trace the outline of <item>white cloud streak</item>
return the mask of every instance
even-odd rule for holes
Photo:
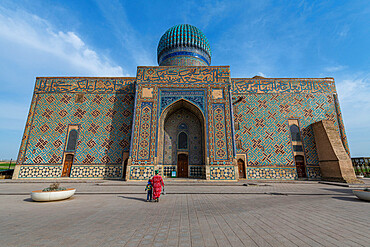
[[[352,76],[352,78],[342,80],[336,83],[337,90],[344,121],[351,151],[351,155],[354,157],[361,157],[369,155],[369,149],[368,142],[370,139],[370,96],[370,80],[369,76],[361,77]]]
[[[20,56],[25,60],[36,60],[38,55],[41,53],[49,58],[43,66],[48,67],[52,66],[54,60],[58,61],[57,66],[61,66],[69,68],[73,67],[81,73],[85,75],[108,76],[123,76],[123,69],[116,65],[87,46],[81,38],[76,33],[69,31],[56,31],[48,21],[24,11],[11,11],[0,7],[0,42],[10,43],[9,47],[14,48],[9,50],[3,50],[4,53],[12,53],[11,56],[14,57]],[[20,50],[23,54],[18,54]],[[27,54],[23,53],[26,49]]]

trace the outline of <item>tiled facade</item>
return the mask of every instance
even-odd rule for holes
[[[211,180],[235,180],[238,176],[235,167],[235,158],[237,154],[246,154],[246,169],[247,179],[297,179],[288,124],[288,119],[297,119],[300,125],[303,141],[307,176],[312,179],[320,179],[320,172],[313,133],[310,124],[325,119],[332,121],[348,150],[341,114],[333,79],[230,79],[229,67],[138,67],[137,78],[38,78],[19,154],[18,162],[20,166],[17,178],[56,178],[61,177],[68,125],[79,125],[77,146],[74,155],[73,164],[69,178],[121,178],[127,175],[123,173],[123,152],[130,152],[127,179],[138,180],[146,179],[152,175],[155,169],[159,169],[164,176],[171,176],[171,172],[176,170],[176,143],[170,138],[175,138],[179,131],[169,134],[163,133],[163,128],[178,128],[181,123],[190,129],[185,131],[190,139],[189,144],[194,150],[186,150],[189,155],[189,177],[206,177]],[[192,107],[181,108],[184,113],[177,116],[171,110],[180,102],[185,102]],[[77,101],[77,95],[82,95],[82,100]],[[184,120],[188,113],[189,121]]]
[[[186,24],[171,27],[162,37],[158,46],[158,66],[138,66],[136,77],[123,78],[67,77],[57,78],[42,77],[37,79],[13,178],[110,178],[136,180],[146,180],[157,170],[165,177],[173,176],[173,172],[186,172],[181,177],[200,178],[211,180],[239,180],[238,159],[243,156],[246,179],[271,179],[292,180],[306,175],[310,179],[320,179],[321,175],[312,124],[322,120],[330,120],[349,155],[349,149],[333,78],[304,79],[284,78],[230,78],[230,66],[211,66],[211,51],[207,38],[197,27]],[[299,135],[299,146],[291,137],[292,122],[296,123]],[[77,137],[76,145],[69,141]]]

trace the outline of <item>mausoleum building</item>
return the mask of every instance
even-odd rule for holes
[[[19,179],[42,178],[60,178],[93,179],[102,178],[136,180],[143,180],[153,176],[155,170],[159,170],[162,176],[211,180],[266,179],[280,180],[309,179],[323,179],[348,180],[355,179],[335,85],[333,78],[265,78],[258,76],[251,78],[231,78],[229,66],[211,66],[211,48],[205,35],[197,28],[187,24],[173,26],[161,37],[157,51],[159,66],[138,66],[136,77],[37,77],[34,92],[13,178]]]

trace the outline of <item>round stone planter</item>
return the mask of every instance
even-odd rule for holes
[[[34,191],[31,192],[31,196],[32,200],[37,201],[45,201],[43,202],[50,201],[54,201],[67,199],[74,195],[74,194],[76,190],[77,189],[69,188],[68,189],[60,191],[44,191],[40,190]]]
[[[370,201],[370,191],[358,190],[353,190],[354,195],[357,195],[355,196],[362,200]]]

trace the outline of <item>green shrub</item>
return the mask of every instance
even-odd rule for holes
[[[47,188],[43,189],[42,191],[46,192],[51,191],[59,191],[66,190],[66,188],[64,187],[59,187],[60,183],[56,182],[52,184]]]

